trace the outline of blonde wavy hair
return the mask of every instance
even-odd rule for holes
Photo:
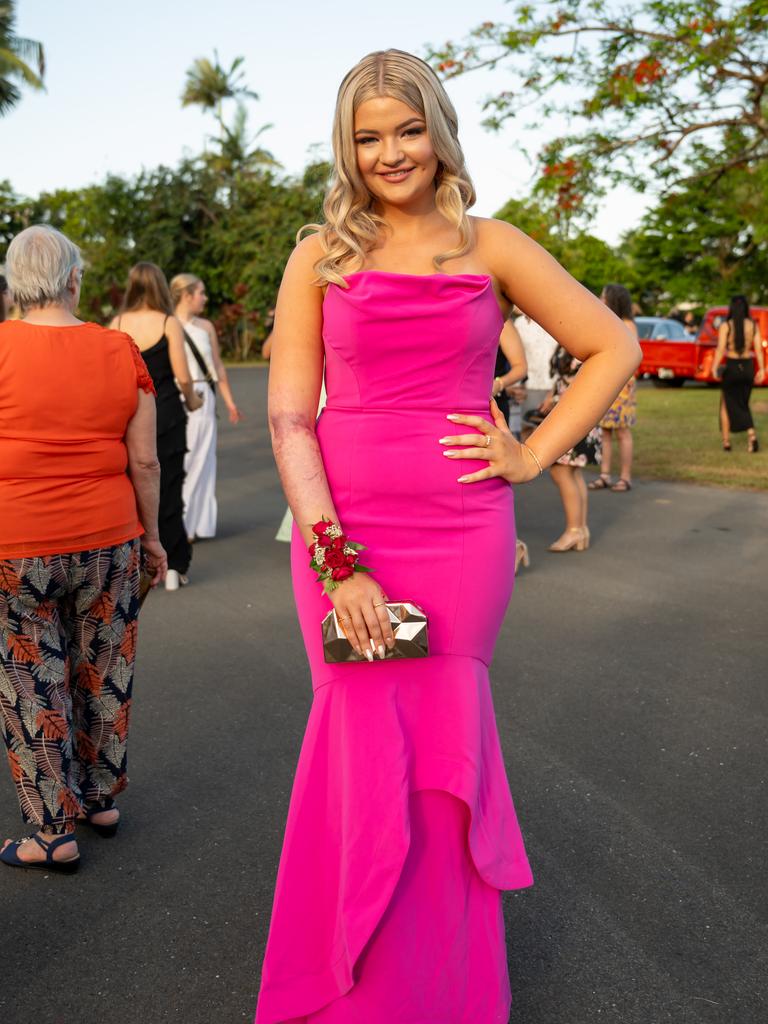
[[[385,221],[373,211],[374,198],[367,188],[358,167],[354,127],[355,112],[368,99],[385,96],[400,100],[423,117],[438,163],[435,181],[437,210],[458,230],[459,244],[454,249],[434,256],[433,263],[438,269],[447,261],[465,254],[473,245],[473,230],[467,211],[475,202],[475,190],[466,168],[464,156],[458,138],[458,119],[454,108],[441,82],[428,64],[411,54],[394,49],[368,54],[346,75],[339,88],[333,126],[334,172],[323,206],[325,224],[306,224],[297,235],[297,242],[308,229],[319,233],[325,255],[314,265],[319,281],[347,287],[343,276],[361,268],[367,255],[378,241]]]
[[[174,276],[171,280],[169,285],[174,308],[178,306],[185,292],[192,294],[202,282],[198,276],[190,273],[181,273]]]

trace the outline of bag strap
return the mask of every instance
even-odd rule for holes
[[[213,393],[215,394],[215,384],[209,368],[198,348],[193,340],[186,330],[182,327],[185,342],[189,347],[196,361],[205,381],[210,386]]]

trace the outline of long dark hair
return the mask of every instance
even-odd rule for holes
[[[619,284],[613,283],[609,283],[604,286],[602,293],[603,300],[609,309],[622,320],[629,320],[634,321],[631,296],[627,288]]]
[[[737,353],[742,353],[745,347],[745,340],[744,323],[747,318],[751,320],[749,302],[745,295],[736,295],[731,298],[728,313],[728,320],[733,327],[734,348]]]
[[[7,279],[0,273],[0,323],[5,319],[5,305],[1,297],[8,291]]]
[[[127,287],[120,311],[124,313],[145,307],[173,316],[174,309],[167,281],[162,271],[156,264],[147,261],[143,261],[134,265],[129,272]]]

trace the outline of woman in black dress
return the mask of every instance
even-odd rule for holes
[[[759,445],[749,404],[753,383],[763,383],[765,367],[762,341],[758,324],[751,318],[748,300],[742,294],[732,297],[727,318],[719,327],[717,347],[712,366],[712,375],[717,377],[720,363],[725,360],[722,382],[720,417],[723,450],[729,452],[731,448],[730,433],[747,432],[747,451],[753,453],[758,451]],[[754,363],[756,359],[758,368],[755,375]]]
[[[191,559],[192,549],[184,526],[182,490],[184,479],[184,458],[186,451],[186,426],[187,410],[193,411],[201,407],[202,401],[194,389],[187,364],[182,327],[174,315],[171,296],[165,277],[159,267],[149,262],[139,262],[131,269],[120,313],[109,326],[127,332],[137,344],[152,377],[157,394],[157,452],[161,467],[159,530],[161,542],[167,553],[169,569],[165,587],[172,591],[187,582],[186,575]]]

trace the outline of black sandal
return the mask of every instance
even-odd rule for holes
[[[104,838],[111,838],[117,833],[121,818],[109,824],[101,824],[93,821],[93,816],[110,810],[117,809],[114,801],[110,798],[106,798],[102,803],[98,803],[85,808],[85,817],[77,820],[88,825],[99,835]]]
[[[598,478],[593,480],[588,483],[588,490],[594,491],[611,488],[611,482],[610,475],[601,473]]]
[[[632,486],[630,482],[624,478],[620,478],[615,484],[610,487],[611,491],[618,493],[623,493],[632,490]]]
[[[74,841],[74,833],[68,833],[52,837],[48,842],[36,834],[21,840],[8,843],[0,853],[0,862],[10,866],[31,869],[44,870],[48,872],[73,873],[78,870],[80,862],[80,855],[64,860],[55,860],[52,855],[56,849],[65,843]],[[18,850],[24,843],[33,841],[42,848],[47,858],[43,861],[25,861],[18,857]]]

